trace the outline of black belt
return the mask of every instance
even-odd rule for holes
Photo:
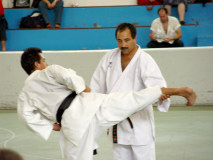
[[[65,98],[59,107],[56,114],[56,119],[59,124],[61,124],[62,114],[63,116],[64,111],[68,108],[75,97],[77,95],[76,92],[74,92],[72,93]]]
[[[113,134],[112,133],[113,139],[113,143],[118,143],[117,132],[117,125],[118,124],[114,125],[112,130]],[[127,119],[129,123],[131,128],[133,129],[133,125],[131,119],[128,117]]]
[[[65,110],[69,107],[73,100],[76,96],[77,95],[76,92],[74,92],[72,93],[65,98],[59,107],[56,114],[56,118],[57,122],[61,125],[61,122],[62,116]],[[95,150],[97,149],[93,150],[93,155],[96,155],[97,154],[97,150]]]

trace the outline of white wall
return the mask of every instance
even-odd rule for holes
[[[85,6],[112,6],[129,5],[137,5],[137,1],[135,0],[63,0],[64,2],[64,7],[70,7],[74,6],[78,7]],[[13,0],[2,0],[2,1],[4,8],[12,8],[13,6]],[[32,5],[33,0],[30,0],[30,1]]]
[[[196,105],[204,104],[205,105],[213,105],[213,47],[207,47],[199,48],[193,47],[195,48],[181,48],[177,49],[173,48],[168,49],[146,49],[147,52],[155,59],[159,66],[164,76],[167,81],[169,87],[175,87],[190,86],[194,88],[197,93],[198,97]],[[0,52],[0,65],[1,63],[0,72],[0,108],[16,108],[16,100],[19,93],[27,76],[27,75],[22,69],[20,65],[20,60],[21,52]],[[70,67],[77,71],[79,75],[83,76],[87,84],[89,85],[90,79],[93,73],[93,72],[102,56],[108,51],[106,50],[92,50],[88,51],[87,50],[83,51],[49,51],[43,52],[49,64],[57,64],[61,65],[65,67]],[[172,98],[172,105],[183,105],[186,101],[182,98],[174,97],[176,98]]]
[[[71,2],[73,5],[78,6],[113,6],[128,5],[137,5],[137,1],[135,0],[64,0],[65,5],[66,7],[66,4]]]

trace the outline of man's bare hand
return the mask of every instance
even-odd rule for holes
[[[168,42],[172,40],[171,38],[168,38],[164,39],[164,42]]]
[[[156,40],[156,38],[154,34],[152,33],[150,34],[149,35],[149,36],[152,41]]]
[[[52,2],[52,6],[50,7],[54,8],[59,0],[55,0]]]

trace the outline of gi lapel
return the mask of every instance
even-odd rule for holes
[[[118,52],[116,56],[119,56],[115,59],[117,59],[117,62],[113,61],[113,59],[111,59],[111,63],[113,62],[117,64],[111,69],[116,69],[117,71],[115,76],[115,74],[111,75],[111,77],[114,76],[117,78],[113,85],[110,86],[110,88],[108,88],[108,93],[116,92],[117,91],[121,91],[122,89],[122,85],[125,80],[126,75],[129,73],[132,67],[135,63],[139,56],[141,52],[140,52],[141,50],[139,46],[138,45],[138,49],[134,56],[129,63],[123,72],[122,73],[121,60],[121,55],[120,51]],[[120,68],[115,68],[115,67],[119,67]]]

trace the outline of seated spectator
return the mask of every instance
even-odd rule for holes
[[[0,160],[24,160],[21,155],[14,151],[7,149],[0,149]]]
[[[171,7],[173,6],[177,6],[179,18],[180,24],[183,25],[185,24],[184,18],[186,9],[187,7],[187,0],[164,0],[163,4],[164,6],[168,11],[168,15],[171,15]]]
[[[152,33],[149,36],[151,40],[147,45],[148,48],[155,48],[172,47],[183,47],[183,42],[179,39],[183,36],[182,35],[180,27],[181,26],[177,18],[170,16],[168,16],[168,13],[166,8],[160,8],[158,11],[159,18],[155,19],[152,23],[151,28]]]
[[[46,23],[46,27],[48,28],[52,28],[52,25],[48,14],[48,10],[54,9],[52,10],[54,10],[55,18],[55,28],[60,28],[62,14],[63,8],[63,0],[41,0],[38,7],[41,12],[42,15]]]
[[[4,15],[4,9],[2,4],[2,0],[0,0],[0,39],[2,50],[2,51],[6,51],[6,41],[5,43],[6,39],[6,36],[7,22]]]

